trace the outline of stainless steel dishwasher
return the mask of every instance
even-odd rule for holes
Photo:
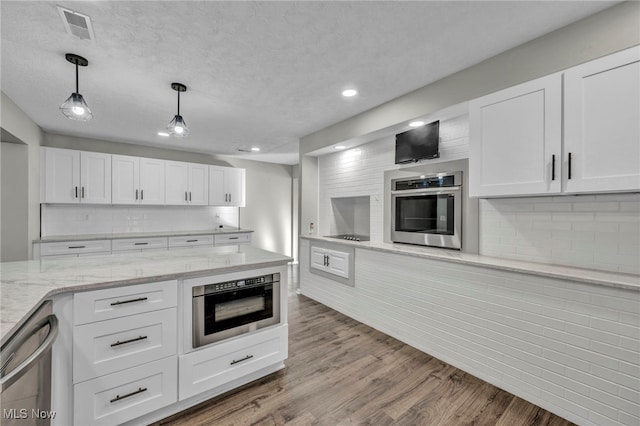
[[[52,305],[50,301],[45,301],[13,336],[4,343],[0,349],[0,394],[2,411],[0,421],[3,426],[10,426],[14,425],[27,426],[35,425],[39,426],[50,425],[51,417],[56,415],[51,410],[51,347],[57,336],[58,330],[58,320],[52,313]]]

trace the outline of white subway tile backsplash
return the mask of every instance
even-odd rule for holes
[[[157,206],[113,206],[109,205],[99,206],[74,206],[42,205],[41,218],[41,237],[47,237],[65,235],[100,234],[140,232],[156,232],[193,231],[216,228],[220,225],[227,227],[239,227],[239,215],[238,208],[233,207]]]

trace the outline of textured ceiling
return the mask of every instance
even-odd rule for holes
[[[1,89],[46,132],[221,154],[239,154],[238,148],[261,147],[261,154],[247,154],[248,158],[291,164],[297,162],[298,138],[369,109],[558,28],[609,7],[613,2],[482,2],[227,2],[77,1],[43,2],[1,1]],[[80,69],[80,90],[95,115],[87,124],[66,119],[57,109],[74,89],[74,67],[63,59],[66,52],[79,54],[89,59],[89,67]],[[92,17],[96,41],[82,41],[67,34],[55,5],[59,4]],[[188,85],[188,91],[181,96],[181,111],[192,133],[183,139],[157,137],[176,112],[176,94],[169,86],[174,80]],[[341,98],[340,91],[351,86],[358,88],[360,95],[349,99]]]

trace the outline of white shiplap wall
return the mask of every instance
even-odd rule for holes
[[[545,263],[565,265],[618,272],[640,274],[640,194],[611,194],[480,200],[480,254]]]
[[[403,341],[423,351],[574,422],[585,425],[639,425],[640,420],[640,292],[439,261],[360,249],[355,254],[355,287],[349,287],[309,272],[309,239],[301,241],[300,287],[303,294]]]
[[[370,196],[370,236],[373,241],[383,241],[384,172],[399,167],[395,165],[395,136],[392,135],[351,149],[319,157],[318,163],[319,185],[319,214],[318,235],[327,235],[333,232],[331,228],[335,222],[330,198]],[[440,121],[440,159],[424,161],[424,164],[455,160],[468,157],[468,115],[461,116]]]
[[[123,206],[101,205],[43,205],[41,207],[41,236],[46,237],[62,235],[104,234],[116,233],[145,232],[197,231],[216,228],[220,225],[228,227],[238,227],[239,220],[238,207],[179,206]]]

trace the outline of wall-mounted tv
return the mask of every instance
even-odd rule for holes
[[[399,164],[420,161],[418,160],[439,158],[439,121],[436,121],[422,126],[396,135],[395,164]]]

